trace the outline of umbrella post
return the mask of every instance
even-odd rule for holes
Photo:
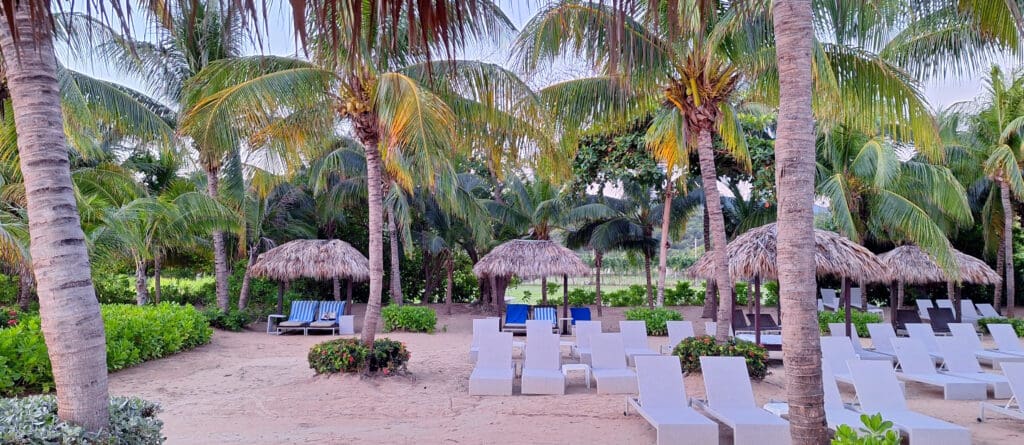
[[[564,273],[563,278],[563,319],[568,318],[568,279],[568,275]],[[568,328],[569,320],[563,320],[562,333],[569,333],[569,326]]]
[[[759,345],[761,344],[761,324],[760,319],[761,307],[760,276],[755,276],[753,281],[754,287],[753,292],[753,296],[747,296],[750,298],[755,298],[754,303],[755,321],[754,319],[755,339],[755,343]]]
[[[353,280],[350,278],[346,280],[346,300],[345,309],[346,315],[350,315],[352,312],[352,302],[353,284]]]
[[[956,284],[952,281],[947,281],[947,296],[952,303],[956,322],[960,323],[962,318],[961,309],[959,299],[959,295],[956,291]]]
[[[285,290],[285,285],[286,287],[285,281],[281,280],[283,281],[279,281],[277,300],[277,313],[283,315],[283,302]]]
[[[897,295],[898,289],[900,285],[899,282],[894,280],[890,285],[890,294],[889,298],[890,308],[890,321],[895,331],[897,316],[898,306]]]
[[[842,296],[845,308],[845,332],[847,337],[851,337],[851,325],[852,317],[850,288],[850,284],[846,277],[844,276],[841,281],[842,287]]]

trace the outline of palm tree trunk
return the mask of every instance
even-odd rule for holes
[[[332,294],[334,301],[341,301],[341,292],[340,279],[336,276],[332,278]]]
[[[400,305],[404,304],[401,283],[400,258],[399,234],[393,209],[387,209],[388,228],[390,240],[390,283],[389,294],[393,303]]]
[[[1006,300],[1007,308],[1005,315],[1012,318],[1014,316],[1015,298],[1014,268],[1012,230],[1013,222],[1013,209],[1011,203],[1009,186],[1007,181],[999,181],[1001,189],[1000,195],[1004,212],[1003,242],[1004,250],[1004,262],[1005,269],[1004,280],[1006,288]]]
[[[961,308],[959,300],[959,296],[956,290],[956,284],[952,281],[946,281],[947,291],[947,297],[952,303],[956,322],[960,323],[962,319]]]
[[[18,306],[24,311],[29,311],[31,304],[35,299],[35,281],[32,274],[31,265],[25,264],[18,268],[19,287],[18,300]]]
[[[135,263],[136,263],[135,282],[137,304],[140,306],[147,304],[149,300],[149,295],[147,287],[146,262],[140,258],[136,258]]]
[[[716,318],[717,303],[716,294],[714,289],[715,285],[713,280],[705,280],[705,297],[701,318]],[[711,252],[710,227],[710,222],[706,203],[703,207],[703,240],[705,252]]]
[[[446,286],[445,297],[446,315],[452,315],[453,293],[453,276],[454,268],[453,253],[450,251],[446,263]]]
[[[723,343],[729,336],[729,329],[731,325],[732,309],[732,281],[729,275],[727,259],[727,241],[720,196],[717,186],[717,177],[714,160],[714,155],[710,128],[701,128],[698,137],[698,151],[703,189],[705,194],[705,205],[707,209],[710,226],[711,244],[715,275],[715,280],[718,290],[718,296],[721,300],[718,308],[716,340]]]
[[[368,217],[370,288],[364,320],[361,341],[372,349],[380,316],[382,287],[384,270],[383,265],[383,205],[381,161],[378,145],[379,137],[376,118],[370,115],[365,115],[364,119],[370,122],[356,122],[365,126],[365,133],[361,141],[366,149],[368,200]]]
[[[162,293],[161,286],[162,261],[160,253],[154,255],[154,292],[153,294],[154,302],[158,304],[161,302],[161,295]]]
[[[647,299],[648,306],[653,309],[654,307],[654,303],[652,281],[652,272],[651,267],[652,261],[651,254],[645,246],[644,251],[644,265],[646,281]]]
[[[860,308],[862,312],[867,312],[868,306],[868,300],[867,289],[865,281],[861,280],[858,282],[858,286],[861,292],[861,306]]]
[[[230,299],[228,291],[228,263],[225,237],[225,233],[220,230],[214,230],[212,234],[214,255],[216,290],[216,301],[219,309],[224,312],[229,310]],[[210,166],[206,169],[207,183],[207,193],[212,199],[217,200],[219,195],[219,167]]]
[[[31,244],[30,249],[40,304],[41,328],[47,347],[55,383],[58,413],[61,420],[78,425],[89,431],[96,432],[109,426],[109,417],[105,333],[99,305],[92,283],[89,258],[76,204],[64,131],[51,23],[46,14],[29,10],[39,4],[23,1],[5,5],[8,23],[0,27],[0,51],[4,54],[7,86],[11,97],[27,206]]]
[[[546,305],[548,302],[547,289],[548,291],[547,284],[547,278],[545,277],[541,277],[541,298],[542,296],[541,304]]]
[[[661,230],[661,241],[659,244],[659,264],[657,290],[657,306],[664,306],[664,295],[666,283],[667,269],[667,256],[669,248],[671,244],[669,229],[671,218],[671,204],[673,196],[673,184],[671,176],[671,172],[668,171],[666,188]]]
[[[423,296],[423,301],[424,303],[432,301],[432,296],[435,287],[434,278],[432,272],[434,268],[434,258],[428,250],[424,249],[423,254],[424,287]]]
[[[905,293],[904,291],[905,287],[903,281],[899,281],[898,285],[897,294],[897,308],[902,308],[905,302]]]
[[[790,428],[793,445],[815,445],[828,442],[824,409],[819,328],[816,310],[814,250],[813,218],[815,151],[815,133],[811,102],[812,83],[811,70],[811,51],[813,35],[811,2],[804,0],[773,0],[773,22],[777,52],[780,92],[777,135],[775,148],[778,203],[777,259],[780,288],[780,309],[787,315],[783,327],[783,364],[786,376],[786,391],[790,415]]]
[[[602,307],[601,282],[601,274],[603,262],[603,252],[595,251],[594,261],[595,271],[595,302],[597,313],[599,317],[602,315]]]
[[[999,281],[1001,282],[994,285],[994,292],[993,305],[997,312],[1001,314],[1003,313],[1002,307],[1002,298],[1005,286],[1005,282]],[[1001,244],[997,250],[996,266],[995,269],[1001,275],[1005,269],[1004,260],[1005,251]],[[1000,238],[1002,238],[1002,233]]]
[[[239,310],[245,310],[251,293],[251,268],[257,257],[258,248],[254,245],[249,247],[249,253],[245,273],[244,273],[239,295],[238,306]]]

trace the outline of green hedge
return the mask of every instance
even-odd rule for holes
[[[1012,325],[1016,333],[1020,337],[1024,337],[1024,319],[995,317],[980,318],[977,323],[984,333],[988,334],[989,332],[987,325],[990,324],[1008,324]]]
[[[645,321],[648,335],[663,336],[667,335],[667,321],[683,320],[683,316],[678,312],[670,309],[658,308],[651,309],[638,307],[627,310],[625,313],[626,320],[640,320]]]
[[[851,316],[851,322],[859,337],[868,337],[870,335],[867,329],[867,324],[872,323],[879,323],[883,321],[883,317],[878,314],[866,312],[852,311]],[[829,323],[845,323],[845,312],[839,312],[823,311],[818,314],[819,324],[821,333],[826,334],[830,334]]]
[[[422,306],[402,305],[404,306],[390,305],[383,308],[381,312],[384,323],[384,331],[387,332],[398,330],[403,330],[413,332],[424,332],[433,333],[437,322],[436,313],[432,308]]]
[[[98,438],[79,427],[65,423],[58,418],[56,397],[49,395],[8,399],[0,399],[0,443],[9,444],[113,445],[147,445],[164,443],[165,439],[161,433],[163,423],[155,415],[161,410],[157,404],[136,398],[114,397],[110,398],[110,425],[107,433]]]
[[[119,305],[102,305],[101,310],[104,321],[107,342],[107,363],[109,371],[114,371],[195,347],[209,342],[212,332],[205,317],[190,305],[181,306],[173,303],[163,303],[149,306]],[[11,328],[0,330],[0,394],[15,395],[32,391],[49,392],[53,387],[53,378],[48,354],[41,330],[39,316],[27,316],[18,325]]]
[[[688,373],[701,371],[700,356],[736,356],[745,358],[750,378],[757,380],[763,380],[768,374],[768,353],[765,348],[754,343],[732,338],[721,344],[717,343],[713,336],[700,336],[685,339],[679,343],[673,351],[673,355],[679,357],[683,371]]]
[[[407,363],[411,356],[404,343],[388,339],[375,339],[373,352],[357,339],[337,339],[318,344],[312,347],[308,355],[309,367],[315,370],[317,374],[342,373],[358,372],[364,370],[371,372],[380,372],[385,375],[406,371]]]

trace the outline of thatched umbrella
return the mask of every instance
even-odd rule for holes
[[[279,281],[278,304],[278,313],[283,311],[283,296],[285,283],[303,277],[321,280],[326,279],[343,278],[348,280],[346,308],[351,307],[351,282],[369,280],[368,259],[359,251],[344,241],[338,240],[294,240],[273,248],[260,255],[251,267],[251,272],[254,276],[267,278]]]
[[[957,320],[961,319],[959,299],[955,281],[950,279],[944,271],[936,263],[931,256],[915,245],[903,245],[878,256],[889,269],[898,288],[898,300],[901,305],[903,301],[903,291],[906,284],[917,285],[946,282],[948,297],[952,300]],[[1001,277],[984,262],[978,259],[951,248],[958,267],[961,282],[965,282],[985,285],[997,285],[1001,283]]]
[[[588,276],[591,270],[573,251],[551,240],[529,240],[517,239],[503,243],[481,258],[473,269],[474,274],[481,279],[494,277],[509,278],[513,276],[525,279],[562,275],[563,279],[563,318],[568,318],[568,276]],[[498,304],[503,306],[503,295],[499,295]]]
[[[755,326],[757,341],[759,341],[760,289],[760,280],[777,280],[778,275],[776,242],[777,232],[776,222],[750,230],[736,237],[727,247],[730,275],[733,280],[752,279],[755,285]],[[875,255],[866,248],[847,239],[833,232],[815,229],[814,233],[816,249],[815,253],[816,275],[849,278],[871,282],[886,282],[889,278],[888,271]],[[710,254],[706,253],[684,273],[691,278],[714,279],[714,265]],[[843,297],[846,302],[847,322],[847,335],[849,335],[850,325],[849,291],[844,279]]]

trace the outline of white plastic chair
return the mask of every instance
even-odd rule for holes
[[[1003,318],[994,307],[990,304],[986,303],[976,305],[982,317],[993,318]]]
[[[707,402],[697,402],[709,415],[733,429],[734,443],[738,445],[782,445],[791,443],[788,423],[756,405],[744,357],[700,357],[703,379],[707,396]]]
[[[860,287],[851,287],[850,292],[850,301],[851,307],[859,309],[862,305],[862,292]],[[867,311],[871,313],[876,313],[880,314],[883,312],[882,309],[877,306],[873,305],[869,303],[867,306]]]
[[[829,362],[822,361],[822,372],[824,395],[824,404],[826,419],[828,425],[830,429],[835,430],[841,425],[848,425],[855,428],[862,424],[859,413],[855,411],[848,409],[842,400],[840,392],[837,385],[833,368]],[[844,363],[844,369],[849,369]]]
[[[979,360],[990,365],[995,369],[1000,369],[1003,363],[1010,362],[1024,362],[1024,356],[1011,354],[985,349],[979,338],[975,329],[974,325],[967,323],[948,323],[953,338],[965,343],[969,349],[975,356]]]
[[[1013,327],[1009,324],[999,323],[1001,324],[988,324],[987,326],[992,336],[998,347],[998,351],[1008,354],[1015,355],[1024,356],[1024,347],[1022,347],[1019,339]]]
[[[475,363],[477,359],[479,350],[479,344],[481,336],[485,333],[497,333],[499,330],[499,318],[487,318],[483,319],[473,319],[473,331],[469,356],[470,363]]]
[[[543,325],[536,328],[542,331],[538,333],[528,334],[529,340],[527,344],[521,381],[521,394],[546,394],[561,395],[565,393],[565,375],[561,372],[560,361],[559,335],[551,333],[550,323],[545,320],[537,320]],[[528,333],[531,327],[529,320],[527,324]]]
[[[593,334],[600,334],[602,329],[600,321],[577,321],[575,326],[576,343],[575,354],[579,359],[581,363],[590,364],[591,360],[592,344],[591,339]]]
[[[859,335],[855,328],[851,328],[851,335],[850,340],[857,355],[860,359],[867,360],[877,360],[888,361],[891,363],[895,362],[895,357],[889,354],[885,354],[880,352],[863,348]],[[830,334],[834,337],[845,337],[845,323],[829,323]]]
[[[897,336],[891,324],[887,323],[870,323],[865,326],[868,328],[874,350],[881,353],[896,356],[894,349],[893,351],[891,340]]]
[[[929,320],[930,318],[927,309],[935,307],[930,299],[915,299],[919,316],[923,320]]]
[[[1003,405],[997,405],[990,403],[980,402],[980,415],[978,420],[982,422],[986,420],[986,410],[994,411],[1003,415],[1020,420],[1024,420],[1024,406],[1021,406],[1020,401],[1024,396],[1024,363],[1006,363],[1003,368],[1013,394],[1007,402]]]
[[[975,323],[980,317],[979,313],[972,300],[967,299],[963,299],[960,301],[961,309],[961,318],[962,322],[969,323]]]
[[[907,407],[905,398],[892,367],[882,362],[860,360],[848,364],[854,379],[854,383],[861,412],[874,414],[879,412],[884,419],[891,421],[902,432],[908,435],[911,444],[967,445],[971,443],[970,432],[966,428],[912,411]]]
[[[668,336],[669,340],[667,345],[662,345],[660,349],[661,354],[666,354],[666,349],[670,355],[674,349],[679,343],[685,339],[690,338],[695,336],[693,325],[691,321],[667,321]]]
[[[631,406],[657,430],[657,445],[719,444],[718,425],[689,407],[684,381],[679,360],[675,357],[661,356],[637,356],[636,361],[636,369],[639,392],[639,398],[627,398],[626,414]]]
[[[597,384],[597,393],[602,394],[637,394],[637,381],[635,372],[627,366],[625,352],[620,333],[599,333],[591,335],[592,359],[592,374]]]
[[[514,373],[512,361],[512,332],[495,332],[493,333],[484,333],[480,339],[480,348],[477,363],[470,376],[469,389],[470,395],[512,395]]]
[[[1001,399],[1007,398],[1012,395],[1007,378],[1002,375],[992,374],[984,372],[980,366],[977,359],[971,352],[967,343],[955,337],[937,338],[939,349],[943,354],[944,360],[943,364],[944,374],[978,381],[986,383],[992,391],[994,398]]]
[[[945,400],[984,400],[987,396],[987,384],[979,381],[938,373],[932,361],[922,343],[918,340],[911,338],[897,338],[892,340],[902,372],[896,374],[897,378],[901,380],[920,383],[941,388]]]
[[[823,306],[827,309],[834,311],[839,307],[839,301],[836,290],[832,289],[821,288],[820,291],[822,299]]]
[[[906,323],[905,326],[909,337],[918,340],[925,348],[929,355],[933,358],[936,363],[941,363],[943,359],[941,352],[938,347],[937,338],[930,324],[920,323]]]
[[[658,355],[660,354],[649,347],[646,322],[642,320],[637,321],[619,321],[619,326],[625,353],[628,365],[633,366],[634,360],[636,356],[647,355]]]

